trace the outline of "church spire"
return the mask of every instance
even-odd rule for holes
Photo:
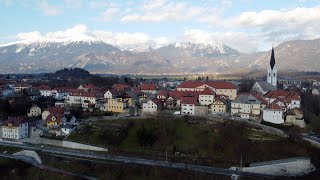
[[[275,60],[274,51],[274,47],[272,47],[272,49],[270,61],[270,65],[271,69],[273,69],[275,65]]]

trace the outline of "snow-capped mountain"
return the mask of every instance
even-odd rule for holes
[[[147,74],[176,73],[229,73],[244,70],[249,71],[253,69],[266,69],[270,58],[270,52],[263,52],[248,54],[241,53],[225,45],[212,43],[178,42],[159,47],[156,45],[139,44],[119,47],[111,45],[101,41],[89,40],[81,41],[41,41],[12,43],[8,45],[0,47],[0,73],[18,73],[50,72],[67,67],[80,67],[96,73]],[[306,71],[319,71],[320,67],[320,39],[315,40],[303,41],[291,41],[283,43],[276,47],[275,46],[276,60],[277,69],[292,69]]]

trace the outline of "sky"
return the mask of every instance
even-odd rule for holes
[[[84,0],[0,0],[0,45],[16,42],[49,41],[98,40],[118,46],[129,46],[137,44],[145,45],[160,46],[175,42],[188,41],[200,43],[224,44],[242,52],[251,52],[269,50],[272,46],[288,40],[307,39],[313,39],[320,38],[320,0],[191,0],[187,1],[169,0]]]

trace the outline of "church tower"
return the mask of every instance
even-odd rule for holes
[[[272,49],[270,61],[270,65],[268,69],[267,80],[267,82],[273,85],[273,86],[277,86],[277,69],[275,65],[275,58],[274,53],[274,49],[272,46]]]

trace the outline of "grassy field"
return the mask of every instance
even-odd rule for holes
[[[187,118],[181,117],[179,118],[171,116],[165,117],[156,117],[143,119],[112,121],[102,121],[92,122],[91,125],[86,124],[70,135],[68,139],[79,142],[88,142],[91,144],[95,144],[109,147],[110,153],[119,154],[131,155],[149,158],[164,160],[167,152],[168,158],[171,162],[183,162],[226,167],[238,165],[241,155],[246,166],[250,163],[255,162],[302,156],[309,156],[312,149],[309,145],[303,142],[296,142],[273,135],[264,133],[252,128],[234,122],[230,123],[218,123],[211,125],[204,123],[190,123]],[[146,144],[140,144],[144,139],[138,135],[138,132],[143,126],[146,130]]]

